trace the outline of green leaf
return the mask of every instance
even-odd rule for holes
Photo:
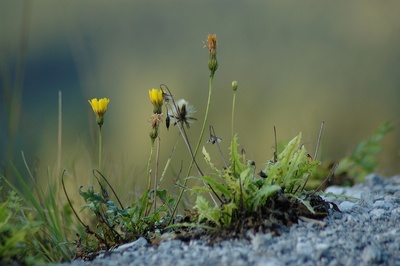
[[[210,167],[219,175],[221,175],[221,171],[211,162],[211,158],[209,154],[206,150],[204,146],[203,147],[202,152],[205,160]]]
[[[202,186],[193,186],[191,189],[191,191],[195,194],[203,193],[207,193],[211,192],[211,190],[208,186],[204,186],[204,185]]]
[[[305,206],[306,206],[309,211],[313,214],[315,214],[314,208],[311,205],[309,200],[305,200],[302,198],[296,195],[292,194],[287,194],[292,197],[293,197],[298,200]]]
[[[237,139],[237,135],[235,135],[231,143],[231,148],[230,146],[231,154],[230,152],[231,158],[231,166],[230,168],[234,174],[242,172],[244,167],[241,161],[240,160],[242,156],[238,153],[238,146]]]
[[[237,209],[237,205],[233,202],[231,202],[222,206],[223,209],[221,213],[221,221],[223,225],[227,225],[231,224],[232,218],[232,216],[233,210]]]
[[[157,196],[163,201],[161,202],[166,202],[167,198],[167,190],[165,189],[163,190],[157,190]]]
[[[195,207],[197,209],[199,216],[199,220],[197,221],[202,221],[204,218],[213,222],[217,224],[217,225],[221,225],[220,224],[221,211],[218,206],[212,207],[210,207],[207,200],[203,197],[199,195],[196,200],[196,204]]]
[[[381,141],[385,135],[394,129],[393,124],[386,122],[381,124],[368,140],[364,140],[359,142],[354,151],[351,155],[340,160],[338,168],[336,170],[336,174],[339,175],[345,173],[359,181],[368,174],[374,171],[378,163],[375,155],[382,150],[382,146]]]
[[[224,195],[225,197],[229,197],[231,196],[231,192],[224,184],[219,182],[214,178],[210,176],[200,176],[198,177],[192,176],[187,178],[191,178],[199,180],[204,182],[212,187],[216,193],[220,193]]]
[[[252,200],[253,201],[252,203],[253,207],[256,207],[263,206],[270,197],[273,196],[276,192],[280,190],[282,188],[278,185],[271,185],[265,184],[265,185],[260,188],[262,189],[257,190]]]

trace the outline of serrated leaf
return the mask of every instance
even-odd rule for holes
[[[203,193],[207,193],[211,192],[210,188],[207,186],[193,186],[191,189],[191,191],[195,194]]]
[[[221,175],[221,171],[212,163],[211,158],[209,154],[206,150],[204,146],[203,147],[202,152],[205,160],[208,165],[219,175]]]
[[[203,197],[199,195],[196,200],[196,204],[195,207],[197,209],[199,216],[199,221],[203,220],[204,218],[217,224],[217,225],[221,225],[220,224],[221,211],[218,206],[212,207],[210,207],[208,201]]]
[[[237,139],[237,135],[235,135],[231,143],[231,148],[230,146],[231,154],[230,152],[231,158],[231,169],[232,169],[234,173],[238,173],[242,172],[243,168],[243,165],[241,161],[240,160],[242,156],[238,153],[238,146]]]

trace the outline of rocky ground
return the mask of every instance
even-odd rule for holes
[[[69,264],[62,264],[75,266],[94,265],[227,265],[400,265],[400,176],[385,178],[373,174],[366,177],[365,183],[356,185],[350,188],[336,187],[330,187],[325,191],[333,194],[346,196],[326,196],[325,200],[335,202],[342,212],[334,212],[322,221],[309,221],[305,220],[291,226],[282,228],[283,232],[280,236],[272,236],[268,234],[251,235],[249,241],[245,240],[226,241],[210,246],[199,240],[184,242],[176,239],[162,242],[157,246],[151,245],[143,238],[100,255],[91,262],[76,260]]]

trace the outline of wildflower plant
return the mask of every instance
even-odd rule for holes
[[[99,171],[102,171],[102,126],[104,122],[104,115],[107,111],[107,107],[110,101],[110,99],[106,98],[102,98],[98,100],[97,98],[92,98],[94,99],[88,100],[88,101],[92,108],[96,116],[96,121],[98,125],[99,129],[99,155],[99,159],[98,163]]]
[[[304,146],[300,145],[301,138],[300,134],[290,141],[286,148],[278,155],[276,162],[272,159],[267,162],[263,173],[264,178],[257,176],[253,162],[244,158],[246,157],[238,152],[238,146],[236,135],[231,144],[230,168],[226,169],[219,169],[213,164],[209,154],[205,148],[203,148],[204,159],[213,171],[214,175],[209,175],[189,178],[199,179],[211,185],[224,201],[220,206],[213,206],[209,204],[205,197],[200,194],[197,198],[195,207],[198,217],[198,222],[211,222],[216,225],[224,227],[228,227],[241,221],[246,217],[253,216],[257,217],[264,213],[271,203],[271,198],[279,193],[283,193],[290,198],[301,199],[309,209],[311,213],[314,211],[306,201],[295,195],[300,189],[305,181],[320,163],[317,161],[310,161]],[[193,187],[192,191],[197,194],[203,192],[208,192],[208,189],[204,187]]]
[[[207,123],[210,108],[213,83],[215,73],[218,68],[217,51],[217,39],[216,34],[208,34],[205,46],[208,50],[209,56],[208,67],[209,71],[209,83],[207,104],[203,122],[198,141],[196,146],[194,152],[191,152],[192,159],[188,168],[186,176],[189,176],[194,163],[199,171],[199,168],[195,160],[199,149],[202,142],[204,133]],[[178,197],[177,202],[172,215],[170,222],[171,223],[179,204],[184,192],[183,188]],[[188,179],[185,179],[183,186],[186,187]],[[210,195],[213,200],[215,204],[217,204],[216,200]],[[190,151],[188,143],[187,145]]]

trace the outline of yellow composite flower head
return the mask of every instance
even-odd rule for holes
[[[157,114],[161,114],[163,102],[163,92],[162,90],[158,90],[154,88],[150,90],[149,89],[149,94],[150,100],[154,107],[154,111],[153,112]]]
[[[107,111],[107,107],[110,101],[110,99],[106,98],[102,98],[98,100],[97,98],[92,98],[94,99],[88,100],[88,101],[92,107],[93,110],[96,115],[97,119],[97,123],[100,125],[102,125],[103,121],[103,117],[106,111]]]

